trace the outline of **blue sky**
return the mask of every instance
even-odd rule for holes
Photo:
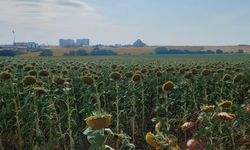
[[[150,45],[223,45],[250,44],[250,0],[0,0],[0,43],[10,43],[12,40],[11,30],[15,28],[17,41],[36,41],[40,43],[51,44],[57,44],[59,38],[70,38],[74,39],[81,38],[90,38],[92,44],[100,43],[107,44],[116,44],[114,43],[128,44],[140,38]]]

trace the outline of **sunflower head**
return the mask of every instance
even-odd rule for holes
[[[181,127],[182,130],[190,129],[195,127],[196,123],[191,121],[189,122],[185,122]]]
[[[49,71],[47,70],[42,70],[39,72],[39,76],[41,76],[45,77],[49,76]]]
[[[31,70],[27,73],[32,76],[36,76],[37,74],[38,73],[34,70]]]
[[[198,69],[195,68],[191,70],[192,74],[196,75],[198,73]]]
[[[118,72],[113,72],[110,74],[110,78],[114,80],[119,80],[121,78],[121,74]]]
[[[26,85],[35,85],[33,84],[37,83],[37,81],[35,77],[33,76],[25,76],[23,80],[23,84]]]
[[[207,113],[213,111],[215,109],[215,105],[206,105],[201,107],[201,111]]]
[[[11,74],[7,72],[2,72],[0,75],[0,80],[10,80],[12,78],[12,74]]]
[[[232,106],[232,101],[226,100],[224,100],[217,105],[220,107],[227,108]]]
[[[223,121],[230,121],[228,122],[235,120],[235,115],[227,113],[228,112],[219,112],[221,113],[217,113],[214,117],[216,119]]]
[[[25,72],[26,71],[29,71],[33,69],[34,67],[32,65],[28,65],[24,67]]]
[[[47,91],[43,88],[39,87],[35,87],[34,89],[33,87],[33,92],[38,96],[40,96],[46,93]]]
[[[53,77],[53,82],[57,84],[58,85],[62,85],[66,82],[65,81],[63,78],[56,76]]]
[[[138,74],[134,74],[132,77],[132,81],[134,82],[138,82],[140,80],[141,76]]]
[[[85,84],[90,85],[94,84],[94,79],[90,77],[86,76],[85,76],[81,78],[81,81]]]
[[[199,149],[199,142],[194,139],[189,139],[186,144],[187,147],[192,150]]]
[[[245,79],[245,78],[244,74],[239,74],[235,76],[234,81],[235,82],[239,82]]]
[[[186,72],[184,75],[185,78],[187,79],[191,79],[193,75],[193,73],[191,72]]]
[[[133,76],[133,72],[128,72],[126,74],[125,72],[125,76],[128,78],[131,78]]]
[[[211,72],[211,70],[207,69],[206,69],[202,71],[202,75],[204,76],[208,76]]]
[[[91,116],[86,118],[85,120],[87,125],[93,129],[98,130],[108,127],[111,123],[112,119],[112,116],[111,115],[106,113],[107,112],[94,112],[92,113],[93,115]]]
[[[68,73],[68,71],[67,70],[63,70],[60,72],[64,75],[67,75]]]
[[[164,92],[168,92],[173,90],[175,85],[174,84],[172,81],[169,81],[165,82],[162,86],[162,91]]]
[[[157,142],[154,135],[150,132],[148,132],[145,137],[147,143],[151,146],[155,148],[160,147],[160,146]]]

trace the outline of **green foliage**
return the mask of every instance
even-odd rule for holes
[[[0,74],[10,74],[6,77],[2,76],[0,83],[0,149],[86,149],[87,142],[91,143],[93,149],[100,149],[108,145],[113,148],[126,150],[133,149],[151,150],[145,140],[145,136],[148,131],[157,134],[154,125],[161,121],[162,126],[159,131],[163,133],[164,138],[157,138],[162,145],[166,145],[166,141],[173,141],[183,149],[189,139],[196,139],[206,149],[250,149],[244,142],[250,134],[250,115],[247,108],[250,104],[249,100],[250,70],[249,55],[225,55],[189,56],[184,55],[174,56],[158,57],[151,56],[143,57],[87,57],[83,58],[79,57],[39,57],[35,58],[27,57],[0,58]],[[111,129],[99,130],[88,129],[84,119],[92,115],[99,117],[103,117],[109,114],[101,112],[90,113],[96,110],[104,110],[112,115],[112,122],[109,127]],[[38,73],[32,74],[37,80],[35,84],[24,85],[23,81],[25,76],[29,76],[31,70]],[[169,91],[162,91],[162,86],[167,80],[174,83],[174,88]],[[84,84],[81,80],[83,76],[91,77],[94,81],[92,85]],[[111,80],[109,75],[113,72],[118,72],[122,76],[117,80]],[[233,118],[228,121],[217,115],[224,111]],[[57,85],[52,79],[57,76],[65,80],[64,84]],[[181,128],[185,122],[195,122],[195,128]],[[217,106],[224,100],[232,101],[229,107]],[[133,74],[140,74],[140,80],[132,81]],[[210,112],[204,112],[205,106],[213,106]],[[46,90],[41,94],[36,94],[37,90]],[[84,134],[88,136],[88,140],[83,140]],[[204,69],[209,73],[204,75]],[[230,77],[225,79],[225,74]],[[42,71],[46,75],[41,75]]]
[[[53,56],[53,51],[49,49],[45,49],[41,51],[40,56]]]

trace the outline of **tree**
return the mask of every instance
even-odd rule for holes
[[[18,53],[17,52],[10,50],[3,50],[1,51],[0,52],[0,56],[14,56]]]
[[[216,54],[223,54],[223,51],[221,49],[217,49],[216,52]]]
[[[211,50],[207,50],[206,53],[209,54],[214,54],[215,52]]]
[[[154,50],[155,52],[155,54],[167,54],[169,50],[165,47],[158,47]]]
[[[90,53],[90,55],[100,55],[98,56],[103,55],[119,55],[117,53],[111,50],[97,49],[93,49]]]
[[[46,50],[42,50],[42,53],[41,51],[40,56],[53,56],[53,51],[49,49],[44,49]]]
[[[243,49],[239,49],[237,53],[242,54],[244,53],[244,50]]]
[[[82,49],[78,49],[80,50],[76,51],[76,55],[79,56],[84,56],[88,55],[86,51],[87,50]]]

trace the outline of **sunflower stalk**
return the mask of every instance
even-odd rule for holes
[[[71,127],[71,118],[72,110],[70,108],[70,103],[68,98],[66,101],[67,111],[67,115],[68,129],[70,141],[70,150],[74,150],[74,140],[72,136],[73,134]]]
[[[16,115],[15,113],[16,123],[17,128],[18,142],[18,146],[19,150],[22,150],[23,148],[23,139],[21,134],[21,130],[20,119],[18,115],[19,109],[16,97],[14,99],[13,97],[14,108],[15,106],[15,111]],[[14,94],[14,87],[12,83],[9,83],[12,85],[10,85],[13,92]]]

